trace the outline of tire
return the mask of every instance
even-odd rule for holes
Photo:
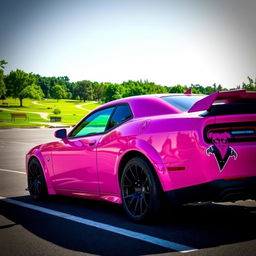
[[[133,221],[138,222],[144,222],[152,219],[153,215],[158,215],[160,214],[162,199],[162,190],[158,179],[155,174],[153,169],[146,159],[142,157],[136,157],[130,160],[129,160],[125,167],[121,177],[121,181],[120,183],[122,200],[124,209],[126,213]]]
[[[34,200],[40,200],[44,198],[48,195],[47,190],[47,188],[44,175],[43,170],[40,163],[39,162],[36,158],[34,158],[29,162],[28,169],[28,181],[27,179],[28,185],[28,189],[31,196]]]

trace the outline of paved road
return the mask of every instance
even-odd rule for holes
[[[53,140],[54,129],[0,129],[0,246],[1,255],[22,255],[26,256],[35,255],[91,255],[180,255],[182,250],[187,255],[232,255],[251,256],[256,254],[256,201],[237,202],[239,203],[192,205],[182,207],[182,209],[155,222],[150,225],[140,225],[132,223],[126,218],[121,206],[104,202],[86,200],[56,196],[38,203],[32,201],[25,190],[26,182],[24,155],[32,147],[37,144]]]

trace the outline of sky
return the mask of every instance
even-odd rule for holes
[[[5,69],[6,75],[12,70],[19,69],[44,76],[68,76],[71,81],[88,80],[102,82],[120,83],[129,80],[147,80],[165,86],[199,84],[210,87],[213,83],[220,84],[226,88],[233,88],[247,81],[247,76],[256,78],[256,0],[156,0],[60,0],[0,0],[0,59],[4,59],[9,62]]]

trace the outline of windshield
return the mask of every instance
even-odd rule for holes
[[[194,103],[206,97],[206,95],[200,95],[192,96],[183,95],[179,96],[167,96],[160,98],[162,99],[170,104],[179,110],[183,112],[187,111],[191,108]]]

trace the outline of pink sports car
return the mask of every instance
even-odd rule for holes
[[[99,107],[86,116],[67,134],[66,129],[57,130],[54,135],[60,140],[33,147],[26,157],[28,184],[29,192],[34,199],[40,199],[47,195],[57,194],[103,200],[123,204],[126,213],[135,221],[142,221],[154,215],[160,211],[162,203],[166,204],[168,197],[170,205],[204,201],[230,201],[250,199],[256,199],[256,93],[243,90],[218,92],[209,95],[179,94],[136,96],[110,102]]]

